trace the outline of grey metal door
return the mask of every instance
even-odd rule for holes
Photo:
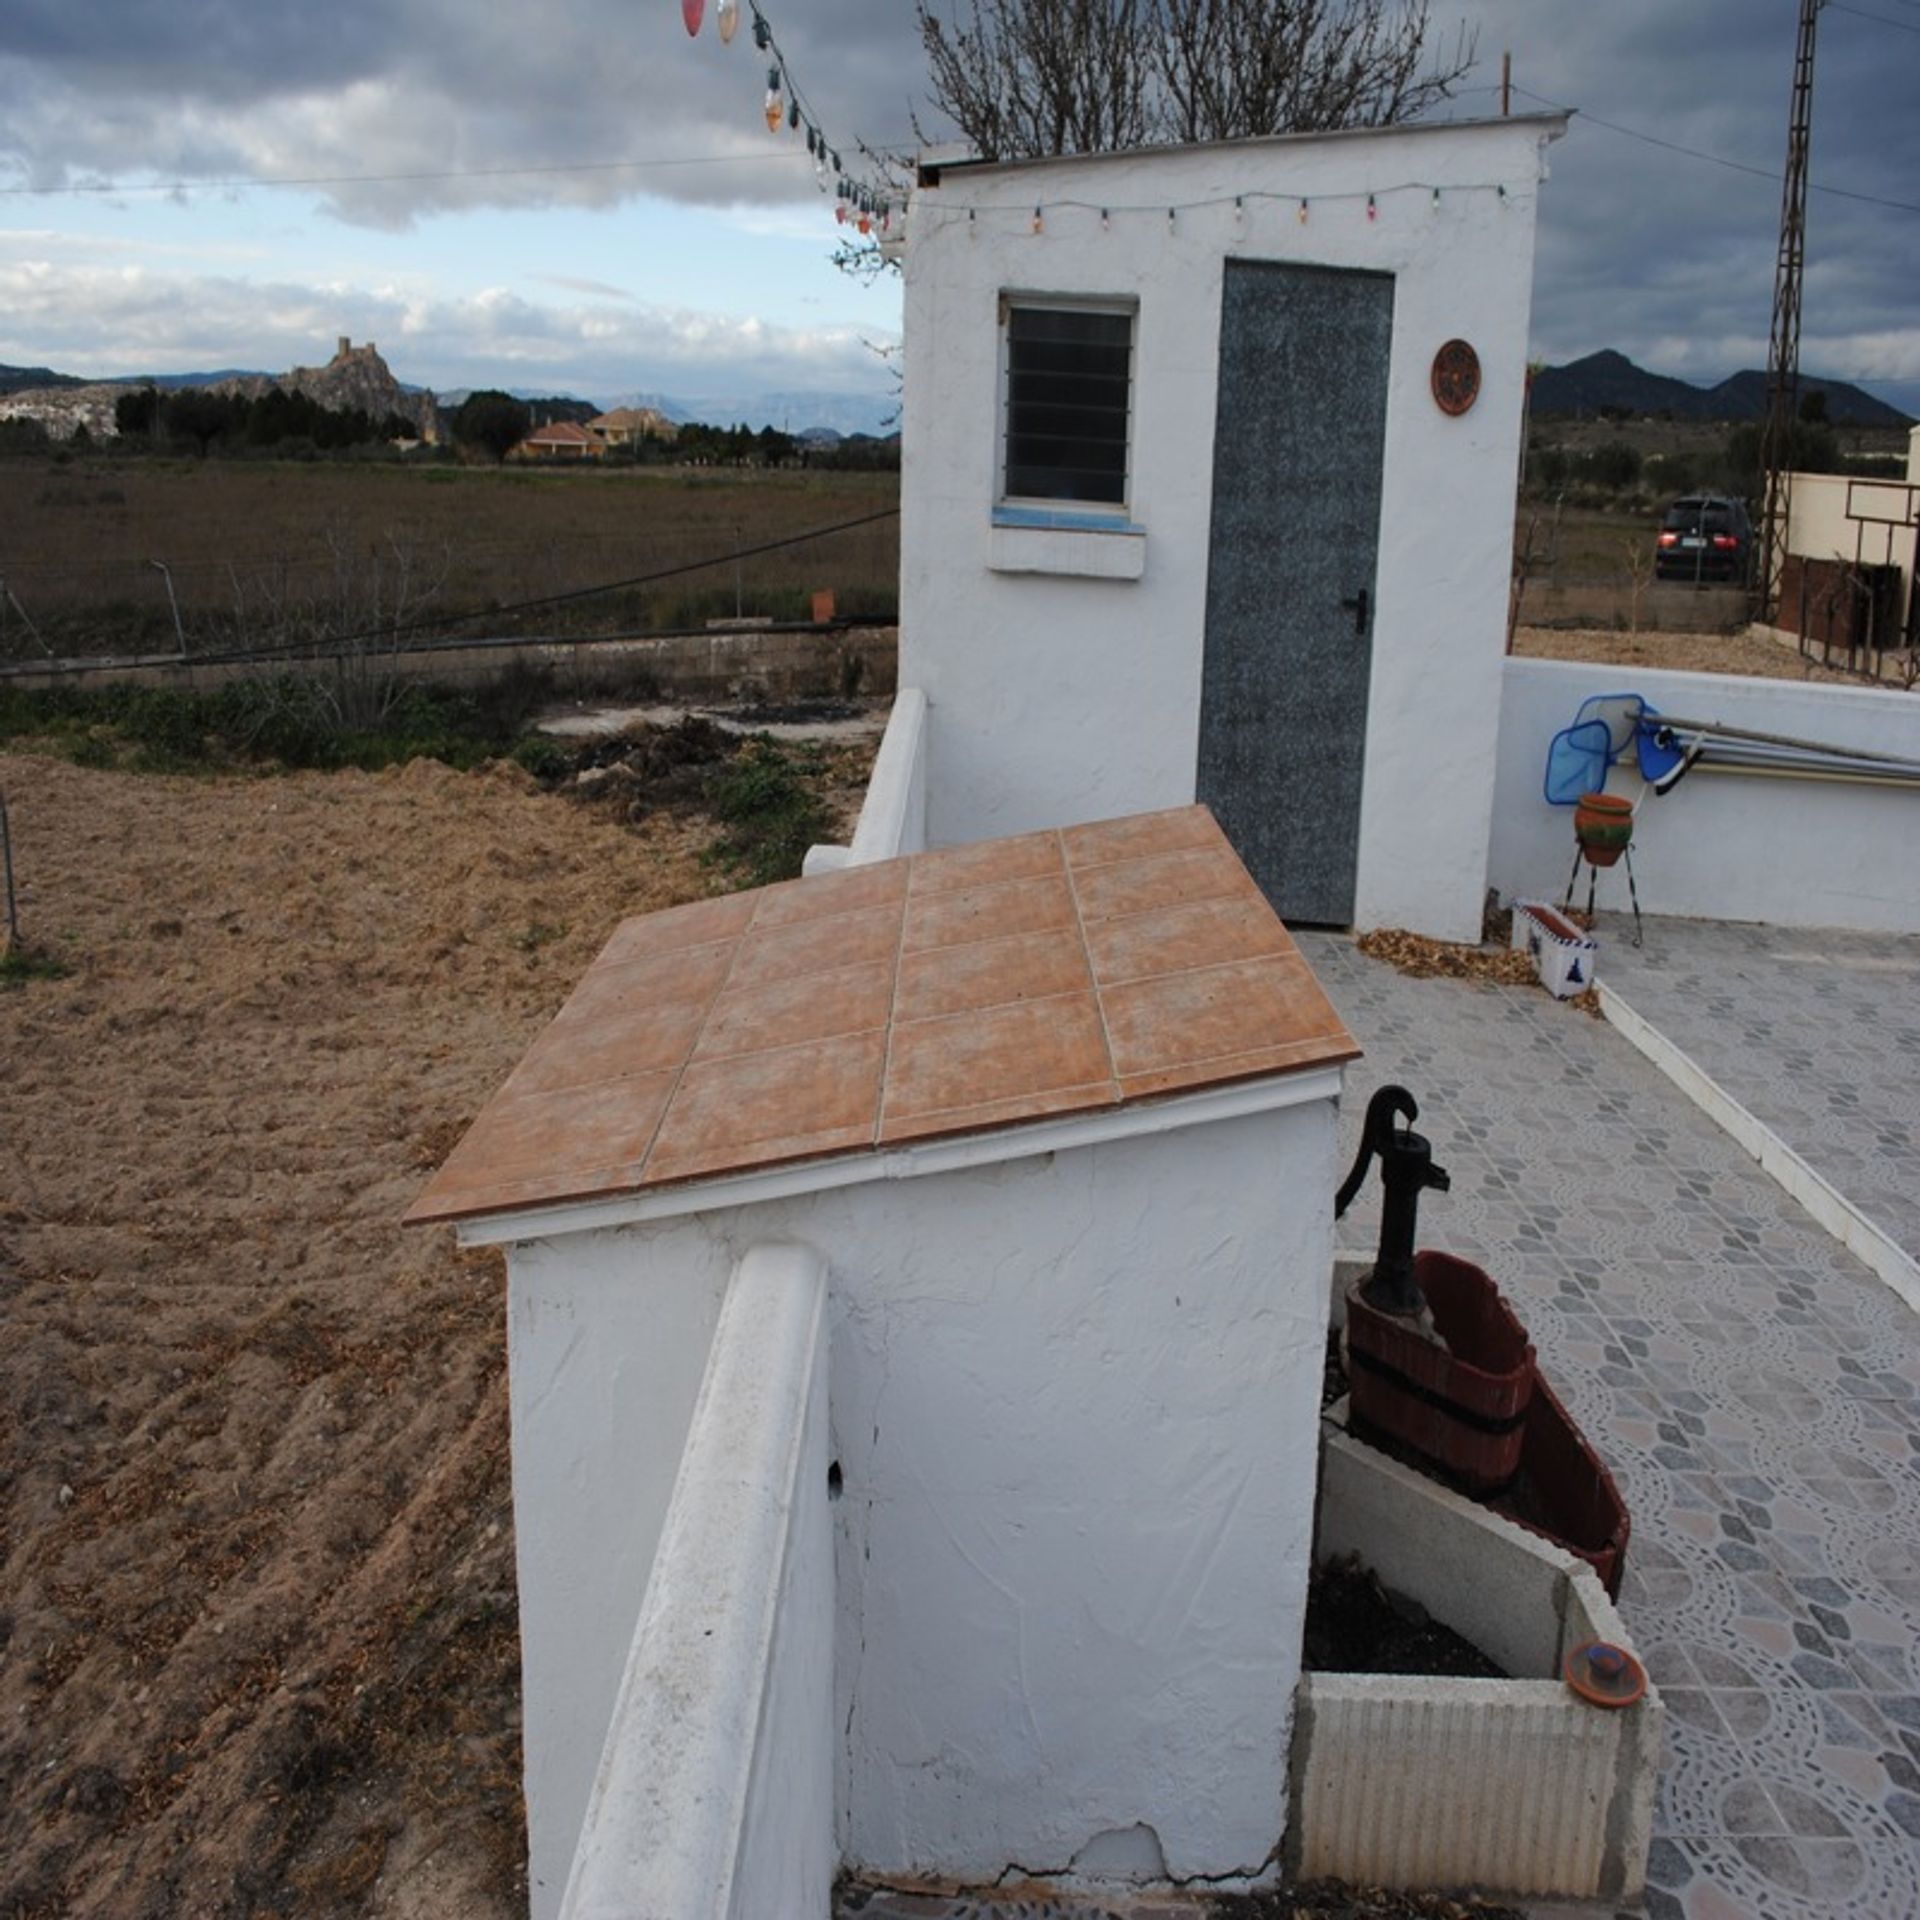
[[[1288,921],[1342,926],[1352,923],[1365,740],[1394,285],[1391,275],[1230,259],[1223,296],[1197,788],[1277,911]]]

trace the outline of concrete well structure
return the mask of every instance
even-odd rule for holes
[[[413,1211],[506,1249],[533,1913],[599,1914],[609,1880],[670,1850],[648,1825],[685,1799],[618,1750],[619,1728],[661,1723],[645,1689],[706,1669],[729,1677],[717,1704],[690,1682],[668,1720],[720,1711],[782,1743],[774,1770],[743,1739],[734,1789],[702,1794],[709,1818],[733,1820],[776,1777],[785,1820],[831,1806],[834,1858],[870,1873],[988,1883],[1005,1874],[1257,1882],[1277,1871],[1312,1527],[1341,1065],[1356,1050],[1296,948],[1205,809],[1186,809],[874,863],[628,921]],[[830,1646],[799,1646],[813,1612],[773,1620],[807,1564],[808,1514],[832,1515]],[[807,1400],[806,1273],[825,1273],[828,1501],[818,1500]],[[633,1887],[618,1912],[693,1920],[684,1898]],[[756,1536],[731,1555],[698,1540],[703,1487],[716,1521]],[[784,1661],[756,1710],[740,1645]],[[676,1832],[673,1859],[739,1860],[726,1833],[695,1849]],[[795,1912],[821,1852],[794,1828]],[[780,1872],[764,1823],[740,1884]],[[803,1706],[823,1654],[832,1668],[831,1715]],[[589,1800],[621,1829],[580,1848]],[[791,1354],[790,1391],[748,1399]],[[677,1741],[711,1769],[716,1743]]]
[[[1486,876],[1538,189],[1563,118],[1542,116],[1006,164],[927,159],[907,214],[901,680],[929,702],[928,839],[936,846],[1202,799],[1288,922],[1406,926],[1443,938],[1478,937]]]

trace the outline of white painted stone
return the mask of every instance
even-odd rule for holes
[[[1572,1557],[1538,1537],[1330,1426],[1323,1431],[1316,1561],[1357,1553],[1390,1589],[1416,1597],[1436,1619],[1472,1642],[1514,1677],[1555,1678],[1565,1649],[1562,1617]]]
[[[597,1590],[611,1563],[626,1586],[642,1453],[677,1455],[727,1274],[751,1245],[793,1239],[821,1249],[832,1271],[832,1449],[845,1481],[836,1516],[838,1839],[847,1863],[889,1873],[990,1881],[1009,1865],[1062,1874],[1100,1836],[1151,1828],[1172,1876],[1261,1875],[1280,1837],[1308,1555],[1337,1147],[1331,1098],[1302,1105],[909,1178],[833,1188],[510,1245],[529,1806],[538,1861],[567,1860],[587,1795],[570,1742],[597,1753],[632,1632],[639,1582],[625,1611]]]
[[[1286,1857],[1301,1874],[1408,1888],[1467,1885],[1505,1893],[1630,1903],[1643,1891],[1665,1711],[1654,1686],[1636,1707],[1612,1711],[1585,1704],[1558,1677],[1564,1652],[1590,1639],[1631,1647],[1623,1624],[1591,1570],[1577,1559],[1331,1427],[1324,1434],[1316,1558],[1356,1552],[1385,1582],[1473,1640],[1517,1677],[1503,1680],[1313,1673],[1302,1678],[1294,1743],[1295,1796]]]
[[[1696,769],[1666,796],[1647,795],[1639,801],[1632,858],[1642,907],[1647,913],[1869,931],[1920,932],[1920,789],[1712,773]],[[1685,717],[1920,760],[1920,699],[1903,692],[1568,662],[1514,659],[1506,661],[1488,883],[1506,898],[1561,899],[1573,859],[1572,809],[1549,806],[1541,788],[1549,742],[1590,695],[1637,691],[1657,709]],[[1598,902],[1623,911],[1628,904],[1624,866],[1599,876]],[[1632,796],[1640,784],[1624,765],[1612,775],[1612,789]]]
[[[825,1915],[837,1862],[833,1839],[833,1570],[828,1500],[826,1271],[817,1252],[793,1245],[758,1245],[742,1256],[727,1292],[561,1910],[564,1920],[763,1920],[771,1914]]]
[[[1146,539],[1143,533],[1131,530],[1054,529],[994,526],[990,534],[988,564],[992,572],[1128,581],[1142,578],[1146,563]]]
[[[949,171],[913,198],[908,217],[902,543],[901,683],[923,688],[934,712],[928,833],[935,846],[1190,802],[1195,797],[1222,285],[1228,256],[1392,272],[1396,283],[1356,919],[1455,939],[1478,935],[1486,864],[1538,189],[1557,119],[1516,119],[1479,125],[1305,137],[1158,153]],[[1005,291],[1138,301],[1130,514],[1143,557],[1138,580],[1004,572],[1008,529],[994,527],[999,396],[998,296]],[[1433,353],[1454,336],[1473,342],[1484,366],[1483,397],[1462,419],[1442,415],[1429,391]],[[1043,540],[1102,557],[1121,535],[1049,530]],[[1027,217],[1035,201],[1086,203],[1060,209],[1036,236]],[[1179,205],[1178,221],[1116,210],[1104,226],[1097,211]]]

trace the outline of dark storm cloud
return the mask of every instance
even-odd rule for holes
[[[1698,0],[1683,9],[1659,0],[1575,6],[1567,0],[1487,0],[1476,10],[1486,81],[1497,80],[1500,50],[1512,47],[1521,106],[1540,96],[1586,109],[1552,153],[1553,176],[1543,195],[1534,321],[1536,351],[1556,361],[1609,345],[1685,378],[1714,381],[1739,367],[1766,363],[1798,9],[1795,0]],[[1920,412],[1920,217],[1815,192],[1809,203],[1803,361],[1809,370],[1867,380],[1896,404]],[[1830,6],[1820,17],[1811,172],[1816,184],[1920,204],[1920,116],[1912,108],[1920,62],[1920,11],[1901,0],[1870,0],[1867,10],[1896,18],[1891,26]],[[1760,170],[1762,178],[1668,151],[1599,124],[1603,121]],[[1473,95],[1461,105],[1483,110],[1489,96]]]
[[[92,0],[84,6],[17,0],[0,19],[0,168],[37,187],[151,174],[188,178],[422,175],[465,169],[467,178],[397,180],[331,189],[334,210],[346,218],[389,227],[442,208],[613,203],[641,190],[719,203],[782,199],[810,190],[811,177],[791,138],[770,136],[760,118],[766,68],[745,31],[723,49],[712,24],[690,44],[672,0],[385,0],[296,7],[283,0]],[[850,155],[857,133],[889,140],[905,137],[915,66],[911,16],[902,8],[811,0],[774,20],[817,116]],[[597,166],[575,174],[534,171],[639,157],[705,161],[717,155],[733,163],[626,172]]]
[[[778,201],[812,191],[792,137],[769,138],[758,117],[765,76],[745,31],[723,50],[711,24],[689,43],[672,0],[341,0],[323,7],[265,0],[13,0],[0,17],[0,175],[43,185],[98,178],[432,174],[463,168],[466,177],[340,185],[328,190],[334,213],[385,227],[452,207],[612,204],[638,191],[711,202]],[[1550,100],[1588,110],[1552,154],[1553,176],[1542,201],[1535,348],[1555,361],[1611,344],[1663,370],[1707,381],[1765,359],[1797,8],[1794,0],[1435,0],[1435,37],[1476,29],[1481,63],[1453,112],[1491,113],[1501,50],[1513,50],[1519,108]],[[1809,216],[1806,365],[1839,376],[1877,376],[1886,395],[1920,411],[1920,215],[1815,194]],[[1830,5],[1822,15],[1812,174],[1817,183],[1920,202],[1920,32],[1920,8],[1904,0],[1864,0],[1893,24]],[[856,137],[904,144],[923,81],[920,49],[907,0],[767,0],[768,11],[819,118],[850,158]],[[1666,151],[1601,126],[1603,120],[1760,169],[1760,178]],[[653,171],[502,172],[637,157],[703,162]]]

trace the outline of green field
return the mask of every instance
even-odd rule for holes
[[[898,523],[894,517],[736,562],[735,553],[896,508],[897,474],[681,468],[581,471],[352,464],[129,460],[103,456],[0,460],[0,659],[71,653],[122,654],[176,645],[164,561],[192,651],[283,643],[460,614],[481,616],[448,629],[461,634],[588,634],[695,626],[725,615],[804,618],[814,590],[832,588],[841,614],[890,621],[897,611]],[[514,604],[672,570],[656,583],[518,611]]]

